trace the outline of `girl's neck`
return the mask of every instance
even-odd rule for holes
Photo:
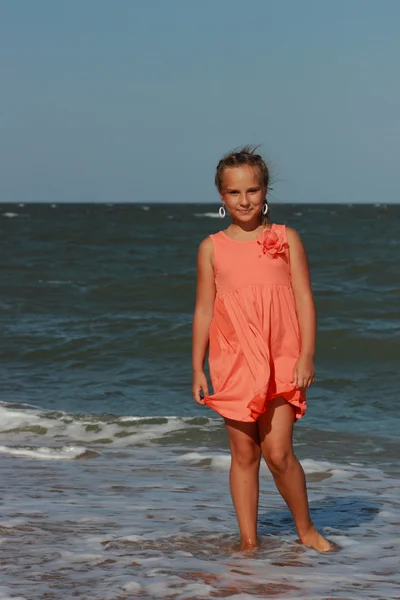
[[[234,231],[238,233],[242,232],[245,233],[253,233],[266,227],[268,228],[268,225],[264,225],[262,221],[258,220],[257,222],[253,222],[245,223],[236,222],[232,220],[232,222],[229,228],[232,232]]]

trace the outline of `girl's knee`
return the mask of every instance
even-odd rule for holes
[[[288,469],[291,463],[294,458],[293,451],[279,448],[271,449],[265,456],[265,460],[270,471],[274,474],[280,475],[285,473]]]
[[[234,465],[244,469],[254,468],[258,468],[260,463],[261,456],[261,452],[260,448],[256,445],[252,445],[241,445],[237,447],[231,447],[231,451],[232,465]]]

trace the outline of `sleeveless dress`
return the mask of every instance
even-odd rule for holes
[[[213,317],[209,332],[209,365],[214,394],[205,397],[205,403],[223,417],[244,422],[254,422],[266,411],[268,401],[281,396],[293,407],[295,420],[301,418],[307,409],[305,391],[296,389],[293,380],[293,371],[300,352],[300,334],[290,276],[290,258],[285,225],[273,224],[270,229],[265,229],[255,241],[235,241],[222,231],[210,236],[214,249],[214,268],[216,291]]]

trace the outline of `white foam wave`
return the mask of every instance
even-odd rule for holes
[[[358,463],[352,463],[340,464],[328,461],[321,461],[310,459],[304,459],[300,461],[306,474],[306,475],[315,474],[323,474],[342,480],[348,479],[361,471],[367,476],[368,474],[372,477],[380,471],[371,467],[367,468]]]
[[[26,447],[18,447],[0,446],[0,454],[6,454],[19,457],[31,458],[45,460],[73,460],[83,456],[88,452],[87,448],[74,446],[65,446],[60,448],[38,447],[40,448]]]
[[[198,452],[189,452],[191,453],[186,453],[180,456],[179,459],[182,463],[183,462],[200,465],[207,464],[213,468],[220,470],[226,471],[230,469],[231,458],[229,454],[215,453],[207,453],[203,454]]]
[[[315,473],[324,472],[328,471],[334,468],[334,465],[328,461],[319,461],[311,459],[303,459],[302,464],[304,469],[307,474]]]
[[[352,477],[361,470],[366,475],[374,476],[377,469],[365,468],[361,465],[351,464],[338,464],[328,461],[321,461],[310,459],[302,459],[301,463],[306,474],[322,474],[326,477],[334,478],[342,481]],[[188,464],[200,466],[208,466],[216,470],[228,471],[231,463],[231,458],[228,452],[224,453],[216,452],[211,453],[207,452],[188,452],[179,457],[180,461]],[[269,473],[266,466],[263,461],[261,466],[262,470]]]
[[[36,409],[17,409],[12,406],[5,403],[0,403],[0,425],[2,433],[12,429],[32,425],[39,424],[40,418],[36,413]]]
[[[174,416],[164,417],[114,416],[76,415],[63,412],[47,412],[22,405],[0,402],[0,433],[3,437],[8,434],[12,434],[13,442],[47,438],[60,440],[85,445],[89,443],[120,447],[127,447],[142,444],[150,445],[158,439],[180,430],[203,427],[216,428],[221,426],[219,419],[213,418],[205,418],[199,423],[195,418]]]
[[[11,212],[7,212],[2,214],[4,215],[2,216],[9,218],[14,218],[20,216],[18,215],[20,214]]]
[[[132,594],[137,594],[142,591],[142,587],[138,582],[134,581],[122,585],[122,589],[126,592]]]
[[[211,212],[207,212],[205,213],[195,213],[193,216],[203,218],[201,217],[212,218],[220,218],[220,216],[218,212],[215,213]]]

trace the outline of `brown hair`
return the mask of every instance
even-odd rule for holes
[[[271,188],[269,188],[270,176],[269,169],[266,163],[260,154],[256,153],[258,146],[245,146],[240,149],[229,153],[220,160],[217,166],[215,177],[215,184],[219,192],[221,192],[223,188],[223,173],[226,168],[230,168],[239,167],[244,165],[253,167],[258,171],[259,179],[261,184],[267,193]],[[263,223],[270,223],[270,211],[269,209],[267,215],[260,214]]]
[[[270,175],[268,167],[261,155],[256,153],[258,147],[250,146],[245,146],[242,148],[225,155],[218,163],[215,176],[215,184],[219,192],[222,192],[223,180],[223,173],[226,168],[239,167],[245,165],[253,167],[258,171],[261,183],[267,192],[269,188]]]

